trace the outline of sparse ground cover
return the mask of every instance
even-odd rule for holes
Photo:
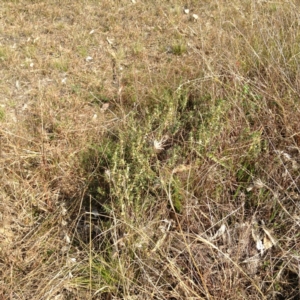
[[[255,299],[299,299],[299,204],[300,132],[299,79],[300,21],[297,1],[251,1],[245,0],[223,1],[91,1],[42,1],[17,0],[0,2],[0,67],[1,191],[0,214],[0,299]]]

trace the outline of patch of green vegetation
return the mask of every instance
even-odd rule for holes
[[[181,184],[179,179],[175,178],[174,178],[172,182],[172,203],[177,213],[181,213],[182,211],[183,202],[184,198],[181,191]]]
[[[100,88],[95,89],[92,91],[90,91],[88,98],[87,96],[87,101],[90,103],[97,105],[101,105],[105,103],[109,103],[111,100],[109,97],[105,95],[104,87],[100,86]]]
[[[179,93],[166,89],[154,92],[145,102],[142,110],[136,108],[128,113],[125,124],[105,137],[100,145],[92,145],[88,151],[82,154],[82,164],[88,172],[93,174],[94,178],[90,183],[89,191],[95,197],[105,199],[109,198],[114,208],[114,213],[118,208],[120,214],[125,214],[124,207],[131,207],[137,218],[143,217],[143,211],[155,204],[153,196],[158,193],[165,194],[164,183],[171,182],[171,195],[174,207],[177,213],[181,213],[184,202],[184,185],[187,179],[180,180],[169,172],[163,171],[163,177],[161,177],[162,168],[171,170],[193,157],[192,150],[195,146],[200,150],[199,155],[205,155],[205,149],[222,131],[227,125],[226,115],[230,105],[226,100],[214,99],[209,95],[202,96],[192,95],[190,90],[184,90]],[[163,136],[168,136],[167,141],[161,143],[161,150],[157,154],[154,145],[154,141],[159,142]],[[214,157],[214,153],[217,149],[217,144],[215,149],[211,149],[210,157]],[[106,210],[111,211],[112,207],[106,202]],[[203,145],[199,147],[199,140],[204,141]],[[207,104],[204,99],[211,101],[211,105]],[[227,168],[232,168],[232,162]]]
[[[4,46],[0,46],[0,60],[4,61],[5,60],[6,60],[8,55],[7,48]]]
[[[172,49],[171,50],[174,55],[178,55],[178,56],[182,55],[187,52],[187,48],[186,44],[179,42],[181,43],[176,43],[172,45]]]
[[[73,84],[72,86],[71,84],[71,89],[72,93],[77,94],[81,94],[82,90],[82,86],[79,84]]]
[[[24,53],[25,53],[27,57],[35,57],[37,52],[37,45],[33,44],[28,44],[30,45],[26,45],[26,47],[24,49]]]
[[[59,71],[63,72],[67,72],[69,68],[69,64],[67,60],[63,58],[58,58],[60,59],[55,59],[52,63],[53,67]]]
[[[144,49],[143,44],[137,41],[133,46],[132,49],[134,55],[139,57],[140,56],[143,54]]]
[[[3,121],[5,118],[5,110],[4,109],[0,107],[0,121]]]
[[[88,51],[87,47],[83,46],[85,45],[81,45],[77,47],[77,51],[81,57],[87,58],[86,57],[88,56]]]

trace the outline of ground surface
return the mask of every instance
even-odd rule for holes
[[[0,2],[0,150],[1,197],[0,206],[0,299],[219,299],[299,299],[299,211],[300,125],[299,86],[300,21],[298,1],[155,1],[102,1],[17,0]]]

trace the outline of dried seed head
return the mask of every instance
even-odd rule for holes
[[[254,181],[254,185],[257,189],[261,189],[265,186],[261,179],[258,179]]]
[[[166,135],[164,136],[159,140],[154,139],[153,142],[153,147],[155,152],[158,153],[162,152],[165,148],[165,144],[169,137]]]

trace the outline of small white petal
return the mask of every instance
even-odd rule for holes
[[[263,254],[265,247],[262,240],[257,240],[256,245],[257,250],[261,251],[261,256]]]
[[[64,217],[67,213],[67,210],[64,206],[63,204],[62,209],[62,211],[61,212]]]
[[[71,241],[70,238],[66,233],[65,238],[66,242],[68,245]]]
[[[249,192],[253,190],[253,186],[248,186],[250,187],[246,188],[246,191]]]
[[[26,111],[28,109],[28,105],[29,104],[25,103],[22,108],[22,111]]]
[[[110,180],[111,178],[111,173],[109,169],[106,169],[105,172],[105,176],[108,177],[106,178]]]
[[[193,14],[192,16],[195,21],[199,19],[199,16],[197,14]]]
[[[17,89],[19,90],[20,88],[20,83],[18,79],[15,84]]]

